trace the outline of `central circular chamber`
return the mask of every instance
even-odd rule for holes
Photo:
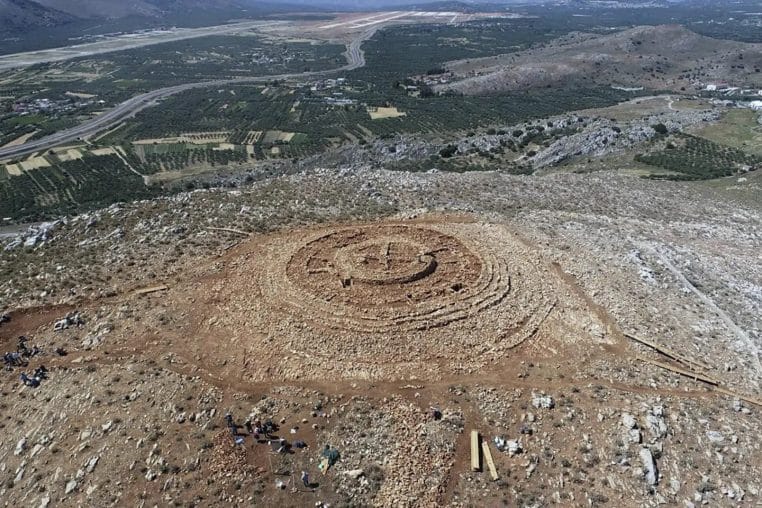
[[[362,283],[376,285],[403,284],[419,280],[430,275],[435,271],[437,264],[435,256],[423,245],[406,239],[402,237],[390,237],[373,239],[338,250],[335,257],[335,266],[343,287],[348,287],[355,283]]]
[[[322,311],[319,315],[340,316],[345,319],[357,314],[365,329],[389,320],[397,321],[421,320],[420,326],[429,326],[424,322],[455,301],[480,293],[485,280],[482,260],[457,238],[432,229],[401,225],[344,228],[312,238],[292,256],[286,266],[286,276],[292,288],[299,292],[301,300],[300,306]]]

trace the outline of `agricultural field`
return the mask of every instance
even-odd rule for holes
[[[401,90],[390,87],[383,95],[366,84],[357,84],[340,92],[354,104],[336,106],[325,101],[331,92],[322,95],[307,88],[283,84],[270,87],[269,95],[262,95],[262,86],[242,86],[230,87],[210,97],[202,91],[188,91],[138,115],[123,128],[104,138],[101,142],[122,143],[148,138],[173,137],[186,130],[232,130],[231,142],[241,144],[256,137],[259,144],[268,145],[286,141],[275,138],[275,132],[298,133],[281,152],[286,157],[301,157],[320,152],[336,143],[368,141],[377,137],[385,138],[400,134],[423,133],[434,136],[447,135],[491,125],[504,125],[579,109],[609,106],[638,95],[609,88],[587,89],[554,89],[508,94],[497,97],[463,97],[453,96],[411,97]],[[295,95],[299,98],[299,104],[293,112]],[[368,109],[378,113],[370,115]]]
[[[137,168],[142,175],[151,175],[162,172],[181,172],[189,169],[206,168],[212,170],[220,166],[228,166],[232,164],[241,164],[249,161],[250,157],[244,147],[227,143],[220,143],[216,144],[177,144],[143,145],[134,147],[134,153],[128,151],[126,156],[133,167]]]
[[[111,202],[157,195],[171,191],[165,186],[188,175],[197,175],[222,168],[241,167],[265,156],[259,146],[229,143],[230,132],[188,132],[176,137],[141,140],[125,145],[84,144],[59,147],[18,160],[0,162],[0,215],[7,217],[43,218],[57,214],[85,210]],[[165,187],[147,185],[154,181],[161,181]]]
[[[300,42],[272,42],[252,34],[244,35],[210,36],[46,64],[41,64],[8,73],[0,82],[0,97],[5,97],[0,104],[0,147],[24,136],[36,139],[74,125],[137,94],[163,87],[184,83],[216,79],[271,75],[331,69],[344,64],[343,45],[324,43]]]
[[[664,178],[682,180],[692,180],[709,179],[730,176],[739,172],[748,171],[757,169],[762,162],[762,158],[742,151],[736,148],[724,146],[709,140],[685,134],[679,134],[664,142],[664,148],[659,147],[645,154],[639,154],[635,156],[635,161],[662,168],[670,172],[666,175],[653,175],[654,178]]]
[[[368,112],[372,120],[384,119],[389,118],[396,118],[406,116],[406,114],[404,111],[400,111],[395,107],[377,107],[373,108],[369,108]]]
[[[124,200],[143,199],[157,195],[157,190],[144,186],[142,177],[132,172],[119,156],[112,154],[98,156],[88,154],[80,157],[66,160],[59,155],[46,158],[45,164],[38,164],[31,168],[9,174],[7,167],[5,172],[0,171],[0,215],[7,217],[29,216],[38,218],[75,212],[109,205],[115,201],[115,197]]]
[[[696,135],[718,143],[739,149],[762,157],[762,126],[759,122],[760,113],[747,109],[731,109],[717,122],[709,126],[705,126],[695,132]]]

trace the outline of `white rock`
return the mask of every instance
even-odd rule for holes
[[[17,456],[21,455],[25,450],[26,448],[27,443],[27,439],[25,437],[18,441],[18,442],[14,451],[14,455]]]
[[[655,406],[646,417],[648,427],[652,435],[658,439],[659,438],[666,436],[668,429],[663,417],[663,409],[659,406]]]
[[[67,495],[71,493],[78,487],[78,483],[77,481],[73,479],[68,482],[65,487],[65,494]]]
[[[88,462],[86,466],[86,472],[88,473],[92,473],[92,472],[95,468],[100,458],[99,456],[96,456],[91,458]]]
[[[621,418],[621,422],[623,426],[627,429],[633,429],[637,428],[637,421],[634,416],[628,413],[623,413]]]
[[[658,474],[656,464],[651,453],[649,449],[644,447],[640,451],[640,458],[643,465],[643,470],[645,479],[648,484],[652,486],[656,485],[658,481]]]
[[[555,405],[552,397],[543,394],[539,395],[533,394],[532,397],[532,405],[536,408],[548,409],[552,409]]]
[[[44,446],[40,444],[36,444],[32,450],[31,455],[29,456],[33,457],[37,455],[38,453],[44,449]]]
[[[507,446],[507,450],[510,456],[512,457],[520,453],[522,450],[521,444],[519,440],[510,440],[506,442]]]

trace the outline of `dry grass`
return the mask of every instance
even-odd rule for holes
[[[395,107],[379,107],[377,108],[368,108],[368,112],[372,120],[382,119],[389,118],[396,118],[406,116],[406,112],[401,112]]]

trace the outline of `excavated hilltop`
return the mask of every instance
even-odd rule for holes
[[[702,183],[657,182],[607,173],[518,177],[495,172],[461,174],[322,169],[263,181],[241,189],[198,191],[164,199],[124,204],[32,229],[2,240],[3,300],[0,340],[3,352],[16,350],[21,335],[32,355],[0,374],[0,497],[7,506],[439,506],[564,506],[750,506],[761,500],[760,312],[761,292],[759,176]],[[493,457],[496,481],[485,458],[472,470],[470,435],[477,430]],[[275,423],[269,441],[248,431],[245,420]],[[326,444],[340,455],[324,475],[317,468]],[[48,371],[37,386],[25,386],[18,379],[44,365]]]

